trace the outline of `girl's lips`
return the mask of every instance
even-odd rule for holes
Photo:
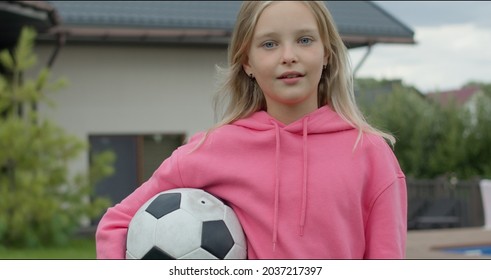
[[[282,74],[277,78],[280,79],[288,79],[302,77],[304,76],[302,74],[298,72],[290,71],[291,72],[286,72]]]
[[[295,84],[300,81],[303,77],[304,76],[297,76],[295,77],[287,78],[289,77],[284,78],[279,79],[284,83],[288,85],[292,85]]]
[[[277,78],[279,79],[283,82],[288,85],[292,85],[297,83],[298,82],[305,76],[300,73],[296,72],[285,72],[279,77]]]

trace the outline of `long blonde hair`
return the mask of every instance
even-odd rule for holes
[[[214,108],[218,123],[210,130],[248,116],[253,113],[260,110],[266,110],[266,102],[263,94],[259,86],[249,78],[243,68],[243,63],[247,61],[247,57],[256,24],[263,10],[275,1],[244,1],[238,13],[228,50],[228,69],[217,68],[218,74],[223,77],[214,100]],[[359,134],[356,144],[360,140],[363,132],[370,132],[382,136],[393,145],[396,139],[391,135],[375,128],[367,122],[356,104],[353,87],[353,77],[348,52],[338,32],[331,15],[323,1],[302,1],[306,6],[310,8],[317,22],[321,38],[325,47],[325,51],[329,55],[327,68],[322,74],[318,87],[318,106],[328,106],[342,117],[347,122],[359,130]]]

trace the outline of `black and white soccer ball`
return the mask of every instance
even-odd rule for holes
[[[232,209],[214,196],[200,189],[180,188],[159,193],[147,201],[136,213],[129,225],[127,237],[126,259],[246,259],[247,255],[246,239],[238,219]]]

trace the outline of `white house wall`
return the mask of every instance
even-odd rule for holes
[[[50,117],[70,133],[88,141],[89,134],[138,134],[161,133],[183,133],[189,136],[198,131],[205,130],[213,124],[213,114],[211,102],[215,87],[215,65],[225,66],[226,62],[226,47],[185,47],[121,45],[94,45],[84,44],[72,45],[68,43],[60,52],[52,69],[53,77],[65,77],[69,82],[69,86],[51,96],[57,105],[54,110],[41,106],[40,111]],[[53,50],[54,45],[39,45],[37,49],[40,65],[45,65]],[[88,157],[85,153],[80,160],[74,163],[74,169],[85,170],[88,166]]]

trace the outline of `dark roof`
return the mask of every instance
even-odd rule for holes
[[[363,46],[376,43],[406,43],[410,44],[414,43],[414,32],[408,27],[380,7],[376,4],[370,1],[325,1],[328,8],[332,15],[340,33],[347,44],[352,47]]]
[[[28,25],[34,28],[39,33],[47,32],[51,28],[59,23],[59,18],[53,6],[43,1],[0,1],[0,49],[13,46],[16,42],[20,31],[24,25]]]
[[[57,9],[62,19],[63,23],[57,31],[67,32],[73,38],[92,40],[99,40],[103,38],[107,40],[133,40],[214,43],[226,44],[234,25],[236,15],[241,4],[241,1],[48,1]],[[369,1],[325,1],[332,14],[340,32],[348,47],[355,47],[378,43],[414,43],[414,32],[409,28],[375,4]]]

